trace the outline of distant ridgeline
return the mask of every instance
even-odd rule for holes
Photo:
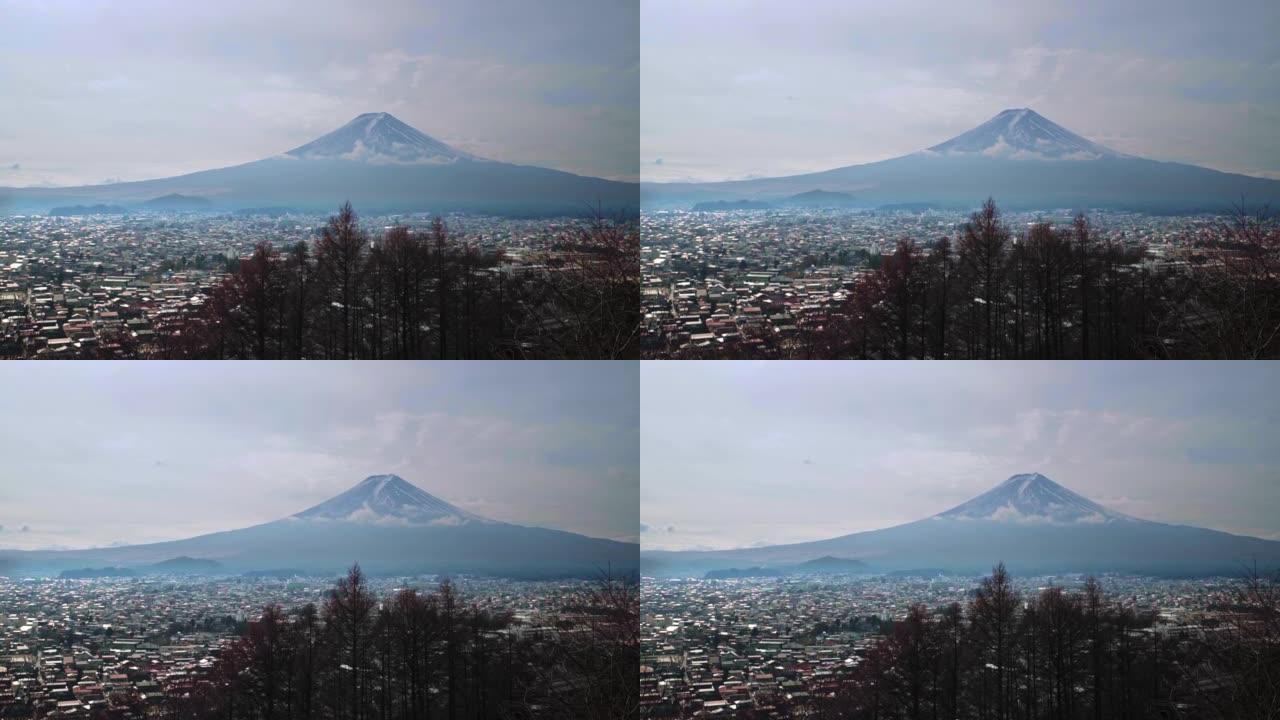
[[[96,205],[84,205],[62,206],[52,208],[48,214],[51,216],[79,216],[113,214],[125,214],[130,211],[123,206],[115,205],[98,204]]]
[[[697,212],[709,212],[739,210],[761,210],[777,208],[810,208],[814,209],[856,207],[858,203],[853,196],[843,192],[835,192],[816,189],[769,202],[745,199],[708,201],[695,204],[691,210]]]
[[[79,579],[133,577],[148,574],[214,574],[222,571],[222,564],[214,560],[182,556],[136,568],[120,567],[84,568],[64,570],[60,572],[58,577],[62,579]]]
[[[209,208],[214,204],[207,197],[189,196],[174,193],[158,197],[142,203],[143,207],[159,210],[204,210]]]
[[[779,567],[769,567],[755,566],[743,569],[733,568],[709,571],[704,575],[705,579],[761,578],[766,577],[783,577],[791,575],[833,575],[866,572],[866,563],[860,560],[825,556],[794,565]]]
[[[132,211],[204,211],[212,208],[213,204],[208,198],[171,194],[149,200],[129,207],[117,204],[105,204],[58,206],[49,210],[49,216],[75,216],[127,214]]]
[[[82,579],[128,577],[136,577],[139,573],[133,569],[116,567],[105,567],[103,568],[85,568],[70,570],[64,570],[59,573],[59,579]]]
[[[731,201],[721,200],[716,201],[698,203],[691,208],[696,212],[710,212],[736,210],[758,210],[769,209],[774,206],[762,201],[740,200]]]
[[[927,211],[941,209],[941,206],[935,203],[919,202],[909,202],[905,203],[892,203],[881,205],[876,208],[877,211],[888,212],[919,213]]]

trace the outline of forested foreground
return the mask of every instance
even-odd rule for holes
[[[315,243],[298,243],[282,250],[263,242],[234,269],[199,308],[166,327],[154,355],[161,358],[334,359],[450,359],[527,358],[621,359],[638,357],[639,299],[639,230],[635,221],[597,217],[568,226],[545,252],[517,263],[506,263],[501,251],[483,252],[437,217],[426,233],[399,226],[375,236],[362,228],[349,202],[330,218]]]
[[[635,716],[638,705],[638,585],[605,578],[565,602],[556,627],[532,628],[519,625],[510,615],[490,613],[463,599],[447,580],[429,594],[405,588],[388,597],[375,597],[357,566],[341,579],[318,610],[313,604],[287,613],[277,606],[268,606],[243,637],[228,646],[206,677],[167,688],[171,703],[164,716],[172,719],[277,720],[341,719],[356,720],[462,720],[545,718],[556,720],[611,720]]]
[[[958,603],[934,610],[916,604],[865,657],[836,696],[822,701],[812,716],[826,720],[970,718],[983,720],[1197,718],[1274,719],[1280,711],[1280,580],[1250,576],[1233,600],[1216,609],[1215,620],[1177,631],[1155,632],[1151,616],[1106,598],[1092,577],[1078,594],[1053,586],[1023,597],[1014,589],[1002,564],[978,586],[966,608]]]
[[[1252,359],[1280,357],[1280,223],[1265,210],[1251,215],[1243,209],[1199,236],[1184,238],[1185,255],[1154,262],[1143,247],[1128,247],[1116,238],[1102,236],[1083,213],[1068,227],[1039,224],[1015,234],[1006,224],[990,198],[954,236],[921,243],[906,237],[875,268],[849,287],[846,300],[832,308],[797,317],[797,333],[783,338],[744,327],[741,342],[683,350],[683,357],[882,358],[978,359],[1030,358],[1063,359],[1183,358]]]

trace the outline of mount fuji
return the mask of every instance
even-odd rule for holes
[[[385,112],[361,114],[339,129],[284,154],[301,159],[346,159],[373,162],[414,164],[419,163],[447,164],[462,161],[483,161],[484,159],[454,148],[419,131]]]
[[[1111,510],[1070,490],[1039,473],[1017,474],[981,495],[930,517],[901,525],[814,542],[720,551],[641,551],[642,573],[655,576],[684,576],[746,567],[788,568],[819,558],[835,558],[862,563],[859,571],[871,573],[937,569],[961,572],[984,572],[1000,560],[1019,573],[1086,572],[1126,572],[1162,575],[1238,574],[1246,564],[1257,563],[1259,570],[1280,568],[1280,542],[1211,530],[1144,520]]]
[[[459,508],[394,475],[374,475],[334,497],[291,516],[264,524],[174,541],[131,546],[61,551],[0,551],[0,574],[47,574],[93,567],[129,568],[153,572],[175,558],[216,564],[223,572],[338,572],[356,562],[373,573],[473,573],[525,578],[574,576],[591,577],[604,570],[623,575],[637,571],[639,545],[544,528],[522,526],[486,518]]]
[[[991,490],[936,516],[940,518],[976,520],[1008,520],[1024,522],[1064,523],[1102,523],[1116,521],[1134,521],[1131,517],[1108,509],[1071,491],[1038,473],[1015,475]]]
[[[1028,108],[1007,109],[965,133],[909,155],[803,175],[724,182],[692,183],[641,183],[641,199],[644,209],[678,208],[701,202],[752,200],[770,202],[817,189],[847,193],[856,197],[863,207],[925,203],[954,208],[972,208],[991,195],[1003,209],[1110,208],[1166,212],[1223,211],[1243,198],[1249,205],[1280,204],[1280,181],[1223,172],[1183,163],[1157,161],[1121,153],[1072,132]]]
[[[994,157],[1006,157],[1041,160],[1062,159],[1092,160],[1103,158],[1122,158],[1127,156],[1092,142],[1061,127],[1028,108],[1005,110],[981,125],[954,138],[930,148],[924,152],[939,154],[976,154]]]
[[[361,212],[459,211],[517,215],[579,215],[596,208],[606,211],[634,211],[639,207],[638,184],[583,176],[557,170],[494,161],[457,149],[412,127],[386,112],[362,114],[330,133],[291,150],[253,162],[162,179],[64,188],[0,188],[0,213],[47,212],[56,206],[87,207],[104,204],[135,209],[149,209],[148,201],[174,194],[200,202],[204,212],[225,212],[249,208],[284,207],[300,210],[332,211],[348,199]]]

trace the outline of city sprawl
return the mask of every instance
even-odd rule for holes
[[[645,352],[650,357],[739,355],[785,356],[804,343],[802,330],[815,330],[831,313],[839,313],[856,285],[894,253],[901,239],[910,237],[926,256],[940,238],[949,238],[953,252],[971,213],[959,211],[865,211],[800,209],[705,211],[647,211],[642,218],[642,252]],[[1153,272],[1185,264],[1190,242],[1218,225],[1224,218],[1213,215],[1167,216],[1118,211],[1094,211],[1089,214],[1096,243],[1110,243],[1127,253],[1142,251],[1142,266]],[[1065,210],[1006,212],[1001,217],[1015,238],[1039,223],[1069,230],[1075,213]]]
[[[780,718],[803,717],[834,701],[839,705],[842,689],[865,680],[866,664],[916,604],[939,609],[958,602],[962,608],[972,601],[980,579],[956,575],[898,576],[811,576],[718,580],[645,578],[642,586],[641,647],[641,702],[649,717],[723,717]],[[1128,632],[1171,649],[1227,626],[1232,615],[1231,602],[1241,585],[1238,578],[1167,579],[1109,574],[1098,579],[1105,598],[1138,619]],[[1014,591],[1027,600],[1053,587],[1079,593],[1086,582],[1082,574],[1020,578],[1012,583]]]
[[[109,358],[157,356],[174,333],[209,300],[212,293],[265,241],[282,254],[299,243],[314,245],[329,215],[268,212],[223,214],[141,212],[125,215],[58,216],[54,215],[0,216],[0,358]],[[553,247],[577,221],[570,219],[528,219],[454,214],[443,218],[457,242],[478,254],[499,259],[482,273],[514,275],[536,272],[561,255]],[[375,239],[394,225],[422,235],[430,231],[432,217],[428,214],[361,217]]]
[[[291,616],[307,605],[322,605],[333,584],[332,578],[310,577],[273,578],[159,576],[142,578],[86,579],[33,579],[0,578],[0,718],[75,717],[143,718],[164,716],[212,674],[220,657],[254,623],[267,605],[278,605]],[[511,616],[511,625],[491,632],[511,639],[549,641],[581,618],[573,602],[588,584],[580,581],[513,581],[476,577],[451,578],[459,599],[479,612]],[[435,576],[371,578],[369,590],[386,599],[405,587],[430,593],[442,580]]]

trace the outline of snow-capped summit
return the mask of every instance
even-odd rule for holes
[[[1118,158],[1126,156],[1075,134],[1028,108],[1006,109],[988,121],[958,136],[928,149],[926,153],[957,155],[967,154],[1018,159],[1088,160],[1107,157]]]
[[[396,475],[375,475],[369,477],[354,487],[320,504],[296,514],[295,518],[313,520],[317,519],[400,525],[456,525],[494,522],[465,511],[424,491]]]
[[[385,112],[361,114],[345,125],[311,142],[289,151],[285,155],[303,159],[335,159],[356,160],[374,163],[407,164],[448,164],[463,160],[481,160],[481,158],[457,149],[425,134]]]
[[[1132,521],[1130,517],[1108,509],[1069,490],[1039,473],[1016,474],[991,490],[936,516],[949,519],[984,520],[1020,522],[1076,523],[1102,523],[1116,521]]]

